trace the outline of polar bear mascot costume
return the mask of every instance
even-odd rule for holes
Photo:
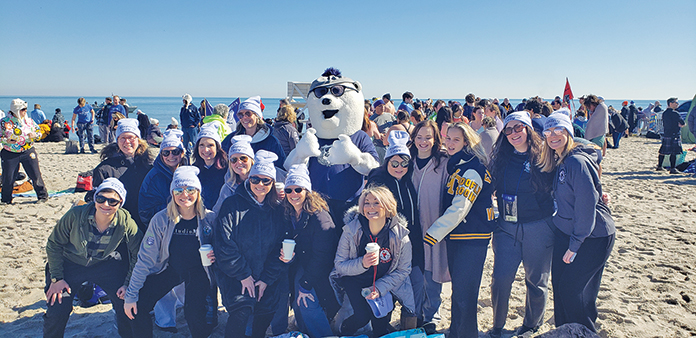
[[[337,229],[342,229],[344,212],[350,205],[355,204],[363,188],[364,177],[373,169],[379,166],[378,155],[371,139],[361,128],[364,114],[364,99],[361,83],[342,76],[339,70],[329,67],[321,76],[312,82],[306,101],[306,105],[312,126],[301,139],[294,150],[290,152],[284,164],[286,169],[295,164],[304,163],[308,165],[313,189],[325,195],[330,208],[331,214]]]

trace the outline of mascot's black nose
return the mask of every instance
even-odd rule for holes
[[[325,105],[329,105],[331,104],[331,100],[328,98],[323,98],[322,100],[322,104]]]

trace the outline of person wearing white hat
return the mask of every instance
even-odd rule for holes
[[[198,178],[199,170],[193,166],[180,166],[174,173],[169,190],[167,207],[159,212],[152,218],[139,250],[136,264],[124,298],[124,307],[126,315],[131,319],[131,326],[135,336],[152,336],[153,327],[150,313],[158,301],[164,297],[176,286],[184,282],[184,310],[187,323],[192,337],[206,337],[210,335],[214,325],[207,322],[207,296],[211,295],[215,318],[217,313],[217,289],[211,286],[211,266],[203,265],[199,249],[202,245],[211,244],[215,214],[204,207],[201,194],[201,183]],[[211,262],[215,262],[214,248],[205,255]]]
[[[184,133],[183,142],[186,153],[186,157],[190,158],[193,152],[194,143],[195,143],[199,129],[201,118],[197,108],[192,102],[192,98],[190,94],[186,94],[182,97],[183,105],[180,111],[181,128]]]
[[[100,156],[102,161],[93,169],[93,183],[96,187],[107,178],[112,177],[121,180],[131,197],[123,204],[124,209],[128,210],[140,228],[144,231],[147,226],[138,216],[138,193],[145,177],[152,167],[154,159],[149,155],[147,142],[141,139],[137,120],[126,118],[119,120],[115,134],[117,142],[106,145],[102,150]],[[85,195],[85,201],[91,201],[95,192],[91,191]]]
[[[115,132],[117,125],[119,117],[124,118],[128,116],[128,112],[126,108],[121,104],[121,98],[117,95],[113,95],[113,103],[109,106],[107,106],[109,110],[107,114],[108,116],[108,124],[110,128],[110,134],[106,143],[110,143],[116,140]]]
[[[413,166],[411,159],[411,154],[407,146],[410,139],[409,133],[399,130],[394,130],[388,135],[389,145],[386,150],[384,163],[379,167],[372,170],[368,176],[367,185],[385,185],[394,195],[397,202],[397,211],[406,218],[410,238],[412,243],[422,243],[422,233],[417,204],[417,196],[415,188],[411,180],[410,174]],[[406,310],[402,315],[401,320],[406,327],[415,328],[417,321],[422,323],[424,318],[422,308],[424,301],[425,287],[423,274],[424,268],[424,245],[414,245],[412,249],[412,267],[410,278],[414,294],[415,307],[414,311]]]
[[[213,244],[218,272],[216,276],[222,296],[223,303],[228,310],[229,316],[226,326],[226,337],[244,337],[247,320],[253,314],[252,337],[260,338],[264,336],[277,308],[280,297],[278,286],[280,279],[287,279],[287,271],[284,264],[279,260],[280,246],[284,236],[283,211],[278,204],[278,195],[274,186],[276,171],[273,163],[278,157],[274,154],[263,150],[259,150],[247,181],[236,190],[235,194],[225,200],[220,209],[216,226]]]
[[[263,106],[260,96],[253,96],[241,103],[237,116],[239,120],[235,132],[231,133],[223,140],[222,145],[223,149],[228,149],[231,144],[232,137],[239,135],[248,135],[252,137],[251,145],[255,152],[262,149],[276,154],[278,158],[275,163],[276,167],[283,168],[283,164],[287,155],[278,140],[274,135],[274,128],[270,125],[264,122],[262,110]]]
[[[147,132],[147,140],[148,144],[158,147],[163,140],[164,136],[159,126],[159,120],[154,118],[150,118],[150,126]]]
[[[193,155],[194,160],[193,165],[200,169],[199,178],[203,187],[202,192],[203,201],[207,209],[212,209],[218,199],[221,189],[224,184],[228,166],[227,156],[220,144],[220,137],[217,127],[213,124],[204,124],[198,135]]]
[[[290,301],[295,314],[301,332],[306,332],[311,338],[333,336],[330,323],[340,308],[332,289],[328,278],[332,269],[338,241],[334,223],[329,213],[327,202],[316,192],[312,191],[309,171],[304,163],[291,166],[285,181],[285,198],[282,203],[285,208],[285,215],[286,239],[293,239],[296,243],[292,260],[286,260],[281,250],[280,260],[289,264],[289,275],[296,298]]]
[[[0,153],[0,157],[2,160],[2,186],[1,203],[6,204],[11,204],[13,199],[12,192],[15,180],[18,174],[19,167],[20,163],[31,180],[39,202],[45,202],[48,198],[48,193],[43,180],[39,166],[37,153],[33,146],[34,142],[39,140],[41,133],[39,127],[27,114],[27,103],[19,98],[12,100],[8,115],[0,120],[0,142],[2,146]]]
[[[247,180],[251,169],[254,163],[254,158],[255,154],[250,143],[252,139],[249,135],[237,135],[232,138],[232,143],[228,150],[228,172],[225,176],[226,180],[220,191],[218,199],[212,210],[217,213],[225,199],[234,194],[238,186]]]
[[[89,203],[71,208],[59,219],[46,242],[47,264],[45,293],[47,302],[43,326],[43,337],[63,337],[66,325],[73,308],[73,298],[85,281],[97,283],[106,293],[115,312],[116,326],[121,337],[131,337],[132,333],[129,321],[124,312],[123,298],[137,259],[138,250],[143,236],[129,212],[122,208],[127,196],[126,189],[118,179],[108,178],[97,187],[94,201]],[[121,243],[127,246],[127,257],[116,249]]]

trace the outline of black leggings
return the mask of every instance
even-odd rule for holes
[[[138,313],[131,322],[134,337],[153,337],[153,325],[150,313],[157,302],[173,288],[183,282],[185,283],[185,292],[184,313],[192,337],[206,337],[210,335],[214,327],[206,322],[207,304],[206,298],[211,291],[210,282],[204,268],[201,266],[179,273],[170,266],[159,274],[149,275],[140,291],[137,306]]]
[[[350,302],[354,314],[344,320],[341,326],[341,335],[348,336],[352,336],[358,330],[371,321],[373,331],[372,337],[380,337],[389,333],[389,324],[392,312],[390,312],[384,317],[380,318],[376,318],[366,300],[361,294],[362,286],[349,282],[343,285]]]
[[[16,176],[15,175],[21,163],[30,179],[32,180],[33,186],[39,200],[48,198],[48,193],[40,172],[37,153],[34,148],[31,148],[21,153],[10,152],[4,149],[0,151],[0,156],[2,164],[2,198],[2,202],[8,203],[12,203],[12,190]]]

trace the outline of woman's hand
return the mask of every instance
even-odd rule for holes
[[[297,304],[299,306],[301,306],[301,300],[304,304],[304,307],[308,307],[307,303],[307,299],[308,299],[312,302],[316,301],[315,300],[314,296],[310,293],[305,293],[301,291],[298,291]]]
[[[215,262],[215,257],[214,252],[212,249],[207,255],[208,259],[210,259],[211,263],[211,264]]]
[[[378,261],[378,253],[376,252],[371,252],[373,253],[368,253],[363,256],[362,263],[363,267],[367,269],[371,266],[376,265],[377,265]]]
[[[575,257],[576,253],[568,249],[564,255],[563,258],[563,262],[567,264],[568,264],[572,263]]]
[[[292,258],[290,260],[286,260],[285,257],[283,249],[281,247],[280,255],[279,259],[283,262],[285,263],[289,263],[290,262],[294,259],[295,254],[293,251]]]
[[[368,300],[372,300],[376,299],[380,297],[380,293],[376,288],[366,297],[364,297]]]
[[[137,303],[133,302],[133,303],[126,302],[125,304],[124,302],[124,309],[125,313],[129,319],[133,320],[135,316],[136,314],[137,316]]]
[[[256,282],[255,283],[254,285],[259,287],[258,298],[257,296],[257,301],[260,301],[264,294],[265,289],[267,288],[267,284],[264,282],[260,280]]]
[[[52,282],[46,294],[47,299],[47,303],[52,306],[55,302],[57,298],[58,304],[62,304],[63,292],[65,289],[69,293],[71,293],[71,288],[65,280],[61,280],[56,282]]]
[[[119,299],[124,299],[126,293],[127,287],[124,285],[119,288],[116,293],[117,297],[121,298]]]
[[[243,295],[247,290],[248,292],[250,297],[255,297],[255,291],[254,280],[252,276],[251,275],[241,281],[242,286],[242,290],[241,294]]]
[[[608,205],[610,202],[610,196],[606,193],[603,192],[601,198],[601,199],[605,205]]]

